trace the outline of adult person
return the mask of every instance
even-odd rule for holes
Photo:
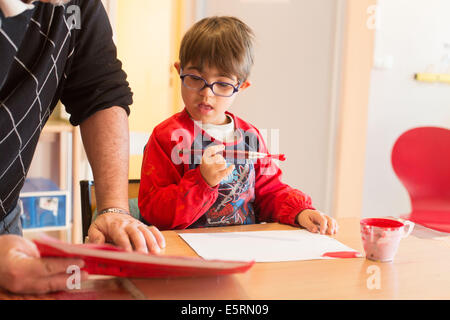
[[[96,187],[96,200],[100,214],[89,229],[89,240],[96,243],[111,242],[127,250],[158,252],[164,245],[164,237],[155,227],[148,227],[128,214],[128,177],[129,141],[128,118],[132,101],[132,94],[112,40],[112,31],[105,11],[100,0],[43,0],[39,1],[21,0],[0,0],[0,286],[14,292],[25,293],[39,293],[65,289],[66,269],[69,265],[83,265],[81,260],[41,259],[33,243],[21,237],[20,212],[18,201],[42,128],[59,100],[63,102],[73,125],[79,125],[86,153],[92,168]]]

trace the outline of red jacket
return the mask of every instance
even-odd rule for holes
[[[204,149],[211,144],[223,143],[229,149],[257,151],[267,153],[267,148],[261,135],[255,127],[227,112],[234,120],[237,137],[233,143],[224,143],[213,138],[195,124],[185,109],[158,125],[154,130],[146,146],[143,159],[138,203],[141,215],[146,221],[162,230],[171,229],[181,229],[193,227],[220,226],[261,222],[277,222],[299,226],[294,219],[303,209],[314,209],[309,196],[281,182],[282,171],[271,159],[241,162],[235,161],[235,168],[232,174],[214,188],[207,185],[200,172],[199,167],[201,156],[180,155],[180,150]]]

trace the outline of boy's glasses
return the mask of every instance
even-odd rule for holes
[[[217,81],[210,84],[203,78],[195,75],[189,74],[184,74],[179,76],[180,77],[184,86],[189,89],[193,90],[202,91],[206,87],[210,88],[214,95],[224,97],[231,97],[234,93],[239,92],[240,80],[236,86],[230,83]]]

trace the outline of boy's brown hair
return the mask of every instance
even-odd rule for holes
[[[202,19],[196,23],[186,32],[181,43],[180,52],[179,56],[181,68],[185,67],[189,63],[199,67],[206,66],[215,68],[229,76],[234,75],[242,82],[248,79],[254,60],[253,44],[254,38],[254,33],[247,25],[237,18],[228,16],[215,16]]]

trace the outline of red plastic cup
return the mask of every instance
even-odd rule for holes
[[[382,218],[368,218],[360,221],[362,242],[367,259],[375,261],[384,262],[393,261],[401,239],[407,237],[412,231],[415,224],[409,221],[401,222],[397,220]]]

